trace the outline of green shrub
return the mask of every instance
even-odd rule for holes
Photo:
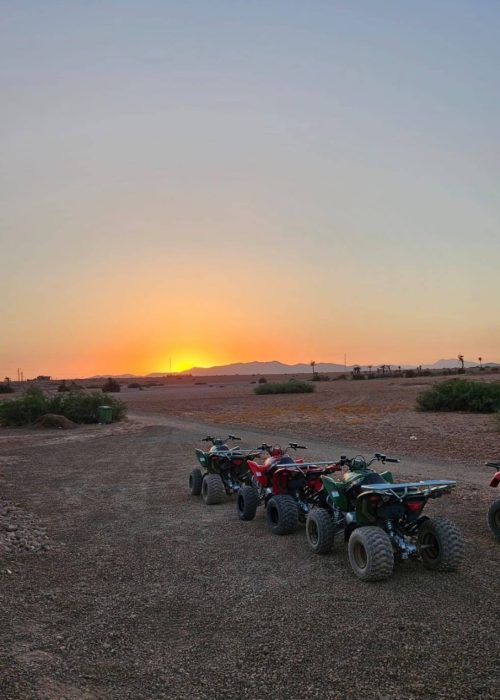
[[[97,423],[97,407],[101,405],[107,405],[111,407],[113,412],[113,421],[118,421],[125,417],[126,408],[124,403],[105,394],[95,392],[88,394],[81,391],[62,392],[50,397],[37,387],[28,389],[23,396],[15,400],[6,401],[0,404],[0,426],[15,426],[30,425],[43,415],[48,413],[62,415],[77,423]]]
[[[0,394],[13,393],[14,393],[14,389],[10,383],[2,382],[0,384]]]
[[[442,382],[417,396],[417,409],[424,411],[463,411],[477,413],[492,413],[500,410],[500,382],[488,383],[477,382],[461,379],[455,379]]]
[[[258,381],[259,384],[263,384],[267,383],[267,379],[264,377],[260,377]]]
[[[112,407],[112,421],[118,421],[124,418],[126,413],[126,408],[123,402],[106,394],[95,392],[91,393],[75,392],[70,392],[56,395],[49,400],[49,410],[45,412],[62,415],[77,423],[93,423],[97,422],[97,407],[104,405]]]
[[[315,386],[309,382],[299,381],[280,382],[262,384],[254,388],[254,392],[260,395],[267,394],[310,393],[315,390]]]
[[[407,378],[412,378],[416,376],[415,371],[412,369],[407,369],[409,370],[405,370],[404,375]]]

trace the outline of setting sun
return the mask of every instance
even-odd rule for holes
[[[217,363],[202,353],[192,353],[186,352],[185,354],[175,355],[163,361],[159,370],[157,371],[177,373],[186,371],[194,367],[208,367]]]

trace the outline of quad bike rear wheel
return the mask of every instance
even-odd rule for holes
[[[206,505],[213,505],[221,503],[225,495],[225,491],[223,483],[219,475],[215,474],[207,474],[203,479],[201,494]]]
[[[314,508],[308,513],[306,521],[306,538],[311,549],[318,554],[326,554],[330,552],[334,542],[335,528],[331,516],[327,510],[320,508]]]
[[[496,539],[500,541],[500,499],[496,499],[491,505],[489,509],[487,519],[489,527]]]
[[[196,468],[191,471],[189,478],[189,485],[190,493],[195,496],[200,496],[202,488],[203,476],[201,470]]]
[[[432,570],[441,571],[452,571],[458,568],[464,556],[464,539],[461,531],[453,522],[442,516],[425,520],[418,533],[418,550],[425,567]]]
[[[387,579],[392,575],[394,564],[394,554],[391,542],[386,532],[377,526],[363,526],[353,530],[348,543],[348,556],[354,574],[363,581],[378,581]]]
[[[296,530],[298,526],[298,506],[294,499],[288,495],[278,495],[271,498],[267,504],[267,522],[270,529],[273,534],[282,535],[290,534]]]
[[[248,485],[244,485],[239,491],[237,497],[237,510],[239,518],[244,521],[249,521],[254,519],[259,501],[259,497],[256,489],[252,486]]]

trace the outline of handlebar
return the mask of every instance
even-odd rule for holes
[[[500,461],[494,462],[496,461],[492,461],[490,462],[486,462],[485,465],[493,468],[500,469]]]
[[[396,458],[392,458],[388,457],[384,454],[379,453],[375,453],[374,455],[374,459],[383,463],[389,462],[390,463],[399,463],[400,460]]]
[[[240,441],[241,439],[242,438],[229,434],[226,439],[221,437],[207,436],[201,439],[201,441],[205,441],[214,443],[219,442],[224,442],[227,440]]]
[[[308,449],[307,446],[303,445],[300,445],[296,443],[290,442],[289,445],[290,448],[297,449]]]

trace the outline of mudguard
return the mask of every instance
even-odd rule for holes
[[[204,452],[200,449],[195,448],[196,458],[197,456],[198,461],[200,464],[204,469],[208,469],[208,464],[209,460],[206,453]]]
[[[335,506],[344,511],[349,510],[349,505],[345,493],[345,484],[342,482],[336,481],[330,476],[323,475],[321,478],[327,492],[330,500]]]
[[[497,487],[500,482],[500,471],[498,471],[493,477],[490,483],[490,486],[493,487]]]
[[[376,523],[376,505],[370,500],[373,495],[373,492],[368,491],[361,494],[356,500],[356,521],[360,526]]]

